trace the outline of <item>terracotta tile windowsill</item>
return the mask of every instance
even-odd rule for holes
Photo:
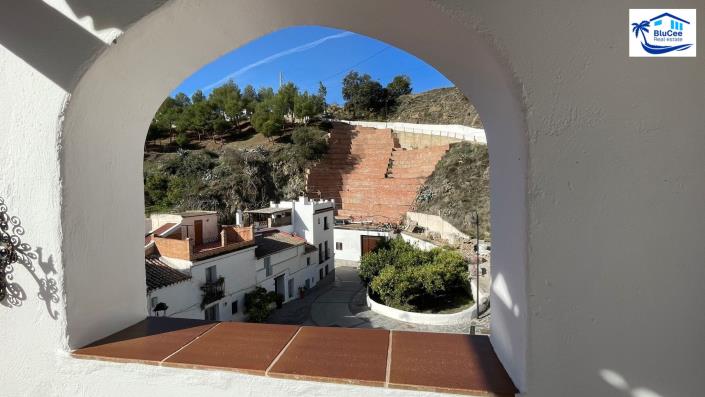
[[[430,391],[492,396],[513,396],[517,391],[495,354],[487,337],[481,336],[395,331],[376,329],[354,329],[226,322],[222,323],[163,317],[151,317],[90,345],[72,352],[74,357],[197,369],[227,370],[272,377]]]

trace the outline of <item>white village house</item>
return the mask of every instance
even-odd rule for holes
[[[148,222],[150,228],[145,237],[145,263],[147,290],[147,308],[150,314],[156,314],[158,308],[161,314],[172,317],[227,321],[244,321],[244,294],[259,286],[282,295],[285,302],[299,297],[299,289],[313,287],[332,270],[334,261],[333,245],[333,201],[312,201],[302,197],[295,201],[271,203],[269,207],[245,212],[249,220],[245,226],[242,216],[238,216],[239,226],[218,225],[216,211],[188,211],[176,214],[153,214]]]

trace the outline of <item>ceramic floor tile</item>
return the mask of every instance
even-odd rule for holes
[[[400,387],[413,389],[507,396],[514,395],[517,390],[496,356],[487,336],[451,334],[393,331],[389,387]]]
[[[164,318],[150,317],[141,322],[73,352],[75,357],[94,358],[123,361],[134,361],[152,363],[158,363],[217,324],[200,320],[196,320],[162,317]]]
[[[385,330],[317,327],[303,327],[269,372],[270,376],[298,379],[314,380],[379,386],[384,385],[386,374],[386,364],[388,351],[389,331]]]
[[[290,340],[299,328],[298,326],[265,324],[239,323],[222,323],[217,327],[211,330],[165,361],[163,365],[197,368],[214,368],[232,370],[262,375],[276,357]]]

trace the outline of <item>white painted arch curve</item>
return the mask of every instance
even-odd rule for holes
[[[203,2],[171,1],[136,23],[88,67],[78,83],[66,108],[61,140],[64,259],[68,346],[77,347],[136,322],[145,316],[143,254],[142,249],[143,215],[142,155],[147,126],[163,98],[188,75],[219,56],[263,35],[286,27],[302,25],[323,25],[352,31],[381,40],[415,55],[432,65],[457,85],[475,104],[483,119],[490,149],[493,228],[493,277],[501,281],[493,296],[492,340],[497,353],[519,388],[525,385],[527,314],[526,301],[527,225],[526,194],[527,138],[520,90],[509,68],[490,44],[491,40],[472,29],[469,16],[453,15],[434,3],[420,0],[354,1],[222,1]]]

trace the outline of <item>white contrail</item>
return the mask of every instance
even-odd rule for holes
[[[327,36],[326,36],[317,40],[295,47],[282,51],[245,66],[228,75],[216,82],[205,87],[204,89],[207,90],[220,86],[229,80],[241,75],[252,69],[271,62],[279,58],[296,53],[306,51],[314,48],[328,41],[342,38],[355,34],[351,32],[345,32]]]

